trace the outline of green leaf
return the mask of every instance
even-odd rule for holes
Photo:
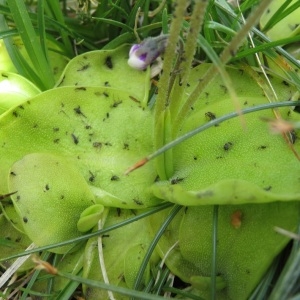
[[[4,113],[8,109],[19,104],[32,97],[40,93],[39,89],[29,81],[23,77],[17,74],[8,72],[0,72],[0,114]]]
[[[83,177],[76,168],[66,160],[58,156],[42,153],[27,155],[20,160],[14,163],[10,171],[9,183],[9,190],[17,191],[12,198],[15,208],[20,218],[23,222],[24,229],[29,238],[38,246],[42,246],[58,242],[81,235],[77,228],[76,224],[80,217],[81,212],[94,203],[94,197]],[[66,247],[55,249],[56,253],[64,253],[75,245],[71,245]]]
[[[150,86],[149,70],[144,72],[130,68],[127,64],[129,49],[128,45],[125,45],[114,50],[96,50],[78,56],[71,60],[66,67],[57,84],[58,87],[65,86],[97,86],[110,88],[114,89],[123,90],[131,94],[131,100],[141,104],[142,106],[146,106],[148,99],[149,86]]]
[[[109,283],[115,285],[122,287],[132,287],[134,279],[145,252],[151,240],[152,236],[148,234],[142,234],[148,227],[148,218],[143,218],[143,219],[129,224],[102,236],[103,252],[104,261]],[[85,251],[84,277],[94,280],[103,281],[103,276],[101,271],[99,271],[99,249],[97,246],[97,238],[93,238],[88,241]],[[105,227],[120,223],[122,221],[135,215],[135,212],[128,210],[111,209],[105,223]],[[89,294],[91,298],[100,299],[107,297],[107,291],[101,289],[85,286],[84,291]],[[148,264],[147,274],[144,278],[143,284],[146,284],[150,275],[149,265]],[[157,255],[152,255],[150,265],[156,263],[158,259]],[[118,299],[128,299],[126,298],[118,295]]]

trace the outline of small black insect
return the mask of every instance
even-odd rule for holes
[[[118,181],[121,179],[116,175],[114,175],[111,177],[111,181]]]
[[[205,115],[206,116],[208,120],[212,120],[216,119],[216,115],[214,113],[210,112],[206,112]]]
[[[227,93],[227,87],[226,86],[221,84],[220,87],[222,90],[223,88],[224,93]]]
[[[90,182],[94,182],[96,176],[90,171],[89,170],[90,175],[89,180]]]
[[[121,101],[116,101],[110,106],[113,108],[119,107],[117,106],[123,102]]]
[[[94,142],[93,145],[94,148],[99,148],[100,149],[102,147],[102,143],[100,142]]]
[[[140,101],[134,97],[133,96],[129,96],[130,99],[137,103],[140,103]]]
[[[262,145],[257,148],[263,150],[267,148],[267,146],[263,145]]]
[[[295,144],[297,137],[297,135],[295,131],[294,130],[290,132],[290,135],[292,144]]]
[[[86,118],[86,117],[82,112],[80,106],[77,107],[72,110],[74,110],[76,114],[81,115]]]
[[[113,67],[112,58],[109,56],[107,56],[105,60],[105,64],[109,69],[113,69]]]
[[[134,197],[133,201],[138,205],[143,205],[143,202],[138,199],[135,199]]]
[[[81,68],[77,69],[78,73],[80,71],[83,71],[89,68],[90,64],[85,64],[87,65],[83,65]]]
[[[159,175],[157,175],[154,180],[154,182],[158,182],[160,179]]]
[[[75,91],[86,91],[86,87],[77,87],[76,86]]]
[[[61,81],[62,82],[59,82],[57,86],[61,86],[59,85],[63,84],[63,83],[65,79],[65,77],[64,75]]]
[[[224,144],[223,148],[226,152],[227,151],[233,146],[233,143],[232,142],[228,142]]]
[[[172,185],[177,184],[183,181],[185,179],[183,178],[175,177],[177,178],[172,179],[171,182]]]
[[[79,142],[78,136],[77,138],[73,133],[71,135],[73,139],[74,144],[76,144],[76,146]]]

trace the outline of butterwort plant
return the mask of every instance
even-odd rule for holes
[[[125,44],[112,50],[105,49],[86,52],[73,58],[66,67],[54,87],[45,91],[6,111],[0,118],[1,216],[2,227],[18,253],[30,245],[34,248],[13,256],[7,251],[3,253],[1,261],[38,252],[43,254],[34,262],[51,274],[51,279],[45,283],[42,274],[37,269],[25,289],[23,296],[36,293],[50,294],[58,299],[77,290],[87,299],[161,299],[163,294],[189,299],[243,299],[269,293],[270,281],[275,282],[276,264],[290,237],[276,233],[273,227],[282,228],[287,232],[295,233],[299,224],[299,142],[297,138],[299,79],[295,70],[299,67],[291,58],[289,62],[275,50],[269,49],[266,55],[281,68],[282,73],[263,74],[251,57],[244,60],[237,59],[249,51],[249,43],[259,41],[247,36],[268,6],[269,1],[262,1],[245,21],[237,16],[233,8],[198,0],[188,8],[193,12],[187,13],[186,1],[179,0],[174,5],[170,26],[164,9],[161,14],[163,33],[145,39],[131,47]],[[218,55],[208,40],[216,33],[209,30],[219,24],[209,22],[208,16],[226,13],[225,24],[235,24],[229,31],[220,26],[217,36],[224,45]],[[163,57],[163,68],[156,85],[151,85],[151,67],[158,57]],[[278,123],[282,120],[290,125],[288,130],[279,130],[280,134],[271,134],[267,122]],[[33,262],[29,261],[19,272],[34,269]],[[281,288],[272,297],[276,300],[283,293]],[[292,287],[284,293],[293,293]],[[199,63],[205,55],[207,61]]]

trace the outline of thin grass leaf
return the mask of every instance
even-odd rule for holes
[[[43,298],[47,297],[49,298],[55,296],[52,294],[48,294],[40,292],[37,292],[33,290],[31,290],[30,293],[31,296],[39,297],[43,297]],[[26,290],[24,288],[20,288],[20,291],[23,292]],[[21,300],[31,299],[27,297],[27,298]],[[32,300],[32,297],[31,298]]]
[[[205,299],[193,294],[176,288],[170,287],[165,287],[162,289],[166,292],[173,292],[171,293],[181,296],[185,297],[183,299],[201,300],[205,300]]]
[[[249,10],[250,10],[259,3],[260,0],[248,0],[244,1],[244,2],[240,4],[240,9],[243,14],[244,14]]]
[[[53,288],[54,282],[54,277],[52,276],[50,276],[47,282],[47,291],[50,295],[51,293]],[[53,266],[55,266],[56,267],[59,262],[61,256],[57,254],[54,254],[52,262]]]
[[[145,3],[143,7],[143,23],[145,24],[149,24],[149,16],[150,4],[151,0],[145,0]]]
[[[33,82],[38,86],[43,86],[43,84],[42,80],[38,75],[32,68],[28,61],[24,58],[15,46],[13,40],[9,40],[6,44],[7,50],[11,58],[14,57],[14,65],[20,73],[22,75],[28,79]]]
[[[0,39],[7,39],[5,38],[10,37],[17,36],[18,35],[18,31],[15,29],[8,29],[6,30],[2,30],[0,33]],[[1,24],[0,27],[2,28]]]
[[[160,297],[162,296],[153,295],[139,291],[134,290],[117,286],[113,285],[109,285],[102,282],[97,281],[84,278],[78,276],[63,272],[61,272],[58,270],[56,274],[56,275],[64,277],[69,279],[83,284],[89,286],[101,289],[106,290],[119,294],[143,300],[161,300],[166,298]]]
[[[45,246],[37,248],[17,254],[5,258],[1,258],[0,261],[1,262],[12,259],[24,256],[30,254],[59,247],[70,244],[76,243],[90,239],[90,238],[102,235],[108,232],[116,229],[141,219],[156,213],[162,210],[172,207],[174,205],[171,203],[164,203],[164,204],[154,207],[150,209],[145,212],[121,222],[97,231],[72,239],[62,242]]]
[[[276,275],[277,268],[279,267],[281,257],[279,255],[272,264],[271,266],[265,275],[261,280],[257,287],[249,298],[249,300],[262,300],[266,299],[269,295],[269,291],[271,287],[272,283],[273,280]]]
[[[238,103],[237,96],[233,87],[232,81],[226,70],[225,66],[212,47],[208,41],[199,33],[197,40],[198,44],[201,45],[202,50],[206,53],[207,57],[211,60],[219,74],[220,74],[225,85],[234,103]],[[186,112],[185,108],[188,107],[187,104],[184,104],[182,111],[180,111],[175,122],[176,126],[174,126],[173,131],[173,135],[176,136],[179,131],[181,126],[184,119]],[[203,79],[204,83],[200,82],[199,85],[205,86],[210,79],[206,75]],[[190,104],[197,100],[189,97]],[[212,72],[210,76],[215,76]],[[195,93],[193,96],[197,97]],[[238,105],[236,109],[239,109]]]
[[[167,34],[169,29],[168,28],[168,15],[167,10],[165,7],[162,14],[162,32],[163,34]]]
[[[8,15],[10,15],[10,11],[8,7],[6,7],[8,6],[3,4],[6,2],[2,1],[1,0],[0,7],[0,13],[7,16]]]
[[[166,269],[160,274],[160,276],[153,289],[153,292],[158,295],[161,293],[162,289],[166,283],[166,281],[170,273],[170,270]]]
[[[297,67],[300,68],[300,63],[296,58],[291,55],[286,51],[282,48],[278,46],[274,48],[276,49],[275,50],[291,63]],[[262,38],[264,42],[268,43],[271,42],[269,38],[262,33],[262,32],[255,28],[253,28],[252,31],[254,33],[258,36]]]
[[[174,205],[168,216],[159,229],[156,234],[148,248],[147,252],[144,257],[138,273],[137,274],[133,289],[138,290],[142,280],[143,276],[144,273],[150,258],[159,240],[165,231],[167,227],[180,210],[183,207],[179,205]]]
[[[30,280],[27,284],[23,291],[22,296],[21,295],[20,300],[27,300],[29,295],[32,294],[33,294],[32,289],[32,288],[38,277],[41,271],[42,270],[35,270]],[[42,256],[42,259],[46,261],[48,260],[51,254],[52,253],[46,252],[44,252]]]
[[[278,9],[272,16],[268,21],[266,24],[261,30],[265,32],[269,30],[271,28],[278,22],[282,19],[282,15],[281,15],[284,11],[289,5],[293,0],[286,0]]]
[[[237,50],[239,46],[252,27],[256,24],[266,8],[272,0],[263,0],[260,4],[252,13],[248,18],[244,26],[238,31],[229,44],[223,51],[220,56],[221,63],[225,65],[229,61],[231,57],[234,57]],[[178,115],[176,123],[178,124],[177,127],[180,128],[182,123],[190,110],[190,108],[197,100],[206,85],[218,74],[216,65],[213,65],[206,73],[203,77],[203,80],[196,86],[194,90],[188,98]]]
[[[295,58],[283,49],[282,48],[277,46],[276,48],[275,46],[275,50],[285,58],[293,64],[299,68],[300,68],[300,62]],[[267,44],[271,42],[269,38],[262,32],[256,28],[254,26],[250,31],[262,39]],[[220,4],[219,2],[215,2],[215,5],[219,8],[223,10],[227,13],[233,17],[237,18],[237,16],[232,10],[228,9]],[[241,25],[243,22],[241,18],[239,18],[238,21],[239,21]],[[234,58],[232,58],[232,61],[234,61]]]
[[[245,50],[240,51],[232,60],[234,63],[234,61],[238,61],[242,58],[252,55],[256,53],[263,52],[269,49],[275,48],[275,47],[279,46],[293,43],[298,42],[300,41],[300,35],[296,36],[278,40],[276,41],[271,41],[267,43],[264,43],[256,39],[255,42],[256,45],[255,48],[248,48]]]
[[[38,1],[37,10],[38,28],[39,35],[40,39],[40,44],[45,57],[47,58],[47,61],[49,61],[48,57],[48,53],[46,43],[46,35],[45,28],[44,9],[44,0],[40,0]]]
[[[290,257],[282,273],[278,283],[274,289],[270,297],[270,300],[275,300],[288,299],[292,295],[293,291],[297,286],[298,281],[299,283],[300,271],[300,248],[298,248],[298,251],[292,255]]]
[[[206,23],[205,21],[205,26],[209,29],[211,29],[217,31],[222,32],[226,34],[230,37],[234,36],[236,32],[232,29],[220,23],[213,21],[207,21]]]
[[[126,25],[130,28],[134,28],[135,21],[136,19],[136,15],[138,11],[138,9],[143,7],[144,5],[145,0],[139,0],[137,1],[136,1],[131,11],[127,20]],[[124,33],[124,29],[123,29],[121,33]]]
[[[154,283],[154,279],[155,278],[151,277],[148,283],[148,284],[143,291],[149,293],[150,293],[153,287]]]
[[[11,37],[18,34],[18,30],[16,29],[9,29],[6,22],[4,15],[1,14],[0,17],[0,22],[1,34],[3,34],[3,37],[2,37],[8,53],[14,65],[21,75],[23,75],[22,68],[18,57],[16,53],[16,50],[13,44],[12,38]],[[2,2],[3,4],[4,0],[0,0],[0,4]],[[16,34],[9,33],[9,32],[13,31]]]
[[[89,35],[90,33],[88,29],[87,30],[83,28],[72,28],[71,24],[65,25],[67,24],[62,24],[58,21],[50,18],[51,17],[45,16],[45,20],[48,27],[51,27],[47,30],[49,30],[53,31],[53,27],[59,31],[63,31],[67,33],[71,37],[75,40],[83,40],[82,44],[90,50],[94,50],[98,49],[95,45],[90,39]],[[71,54],[66,50],[64,54],[66,56],[73,57],[74,55],[73,50],[71,51],[72,53]],[[35,20],[33,14],[32,19]]]
[[[102,47],[102,50],[111,50],[116,48],[124,44],[125,43],[129,43],[134,40],[135,36],[133,32],[127,32],[125,33],[120,35],[116,38],[112,40],[113,41],[107,43],[106,45]]]
[[[143,26],[137,29],[137,32],[140,34],[144,34],[150,31],[159,29],[160,27],[161,29],[162,23],[160,22],[154,22],[156,23],[152,23],[148,25]]]
[[[172,148],[186,140],[201,132],[206,130],[211,127],[216,126],[226,121],[236,117],[240,116],[240,112],[233,112],[212,120],[177,138],[162,147],[141,160],[134,165],[134,167],[130,167],[126,172],[127,174],[144,165],[148,162],[153,159]],[[251,113],[262,110],[288,106],[300,106],[300,101],[286,101],[282,102],[278,102],[263,104],[241,110],[241,114],[245,115],[246,114]]]
[[[60,27],[60,31],[59,32],[62,39],[63,43],[68,55],[66,56],[72,56],[74,52],[73,49],[72,45],[70,41],[69,35],[67,30],[65,30],[65,27],[67,27],[65,23],[65,19],[62,13],[59,1],[46,1],[46,3],[49,7],[55,18],[60,25],[65,25]]]
[[[121,0],[116,1],[115,3],[111,0],[109,0],[109,2],[112,8],[108,12],[103,15],[103,17],[110,15],[113,10],[114,9],[115,9],[121,12],[126,19],[128,18],[128,14],[126,10],[120,5],[119,5],[121,1]]]
[[[72,297],[72,296],[80,284],[80,282],[76,281],[74,281],[70,280],[66,286],[55,296],[56,298],[54,299],[59,300],[71,299]],[[79,277],[81,277],[83,273],[82,269],[78,274],[75,274]]]
[[[274,14],[267,23],[262,29],[262,31],[266,32],[267,31],[271,28],[273,27],[280,21],[286,17],[298,8],[300,7],[300,2],[298,1],[297,1],[292,5],[289,8],[288,5],[293,1],[291,0],[286,0],[281,6]]]
[[[12,0],[7,3],[10,9],[15,23],[23,42],[29,56],[35,69],[35,71],[41,79],[43,86],[39,86],[43,89],[48,89],[53,87],[55,82],[52,72],[51,68],[45,57],[42,49],[33,27],[25,5],[24,1],[20,0]]]
[[[121,28],[127,32],[133,32],[133,29],[127,25],[121,22],[115,20],[104,18],[98,17],[94,17],[93,19],[104,22],[105,23],[110,24],[117,27]]]
[[[276,63],[281,70],[283,70],[288,79],[299,89],[300,89],[300,79],[297,73],[294,69],[285,59],[285,58],[279,55],[275,52],[267,52],[266,55],[267,56],[274,62]]]

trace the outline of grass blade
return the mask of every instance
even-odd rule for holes
[[[41,46],[38,38],[32,24],[24,2],[23,0],[12,0],[7,2],[10,9],[15,23],[28,54],[34,67],[35,71],[41,79],[43,86],[38,86],[43,90],[52,88],[55,82],[53,74],[48,62],[45,56]]]

